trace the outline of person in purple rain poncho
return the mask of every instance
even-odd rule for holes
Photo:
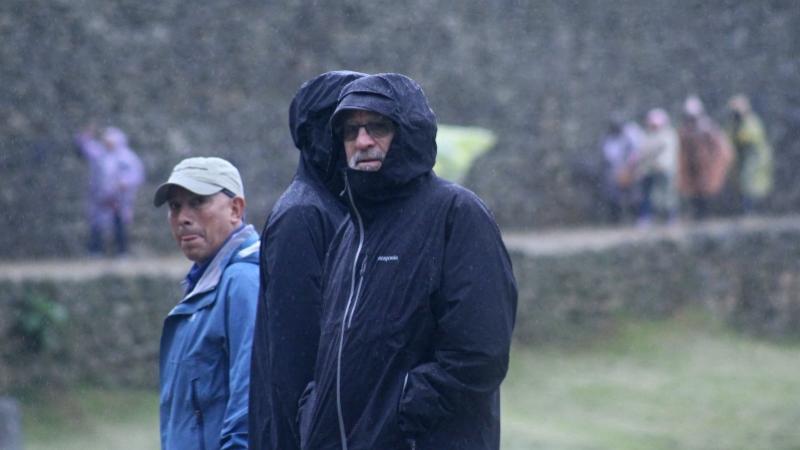
[[[88,127],[76,136],[76,142],[81,154],[89,163],[89,177],[87,214],[90,227],[88,249],[91,255],[102,255],[106,236],[113,233],[116,246],[116,254],[123,255],[128,252],[128,228],[133,218],[133,210],[136,193],[144,178],[144,171],[141,159],[129,148],[126,134],[116,127],[107,127],[98,134],[93,127]]]

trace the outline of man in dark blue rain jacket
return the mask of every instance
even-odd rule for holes
[[[507,371],[517,294],[511,264],[492,214],[472,192],[437,177],[432,171],[436,155],[436,119],[421,88],[412,80],[399,74],[378,74],[357,79],[344,88],[332,120],[335,149],[348,160],[344,178],[350,215],[331,242],[324,270],[321,332],[314,376],[303,397],[299,425],[303,449],[387,450],[412,449],[439,450],[499,449],[500,431],[499,386]]]
[[[321,299],[321,279],[325,253],[337,227],[345,219],[346,207],[343,201],[335,196],[344,189],[341,177],[334,177],[336,164],[343,164],[343,158],[334,158],[331,149],[332,140],[329,122],[342,87],[363,75],[355,72],[337,71],[322,74],[303,84],[294,97],[289,110],[289,126],[295,145],[300,151],[300,161],[293,181],[275,205],[269,217],[261,237],[260,297],[253,345],[250,400],[250,449],[298,450],[300,443],[296,422],[298,401],[305,387],[312,378],[319,336],[319,311]]]
[[[168,220],[174,237],[185,256],[194,263],[184,282],[184,297],[165,318],[160,349],[160,420],[162,450],[223,450],[246,449],[248,441],[248,405],[250,353],[258,295],[258,255],[260,245],[257,232],[252,226],[244,224],[245,202],[243,185],[238,171],[232,164],[220,158],[195,157],[182,160],[174,169],[167,182],[159,187],[153,200],[156,207],[168,203]]]

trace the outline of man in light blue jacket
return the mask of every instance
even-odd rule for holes
[[[248,448],[248,401],[251,348],[258,294],[259,235],[252,226],[244,223],[245,202],[243,185],[238,170],[226,160],[213,158],[186,158],[175,167],[168,181],[159,187],[154,198],[155,207],[168,203],[168,218],[172,233],[184,255],[194,263],[184,281],[184,296],[165,319],[160,348],[160,425],[162,450],[223,450]]]

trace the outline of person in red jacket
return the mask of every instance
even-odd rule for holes
[[[702,219],[707,215],[708,204],[724,187],[728,171],[734,158],[734,154],[729,140],[714,121],[706,114],[702,103],[698,97],[692,95],[686,99],[684,106],[684,121],[679,131],[680,151],[679,149],[678,187],[681,195],[689,201],[693,218]]]

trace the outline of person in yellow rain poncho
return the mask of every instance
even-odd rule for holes
[[[434,172],[442,178],[458,183],[462,183],[475,159],[490,150],[496,142],[496,137],[494,133],[487,129],[476,127],[469,127],[439,124],[436,142],[438,149]]]
[[[753,112],[748,98],[743,95],[736,95],[730,99],[728,106],[731,112],[731,116],[727,131],[736,151],[738,187],[742,203],[742,209],[745,214],[749,213],[758,208],[773,189],[773,151],[768,141],[761,121],[757,115]]]

